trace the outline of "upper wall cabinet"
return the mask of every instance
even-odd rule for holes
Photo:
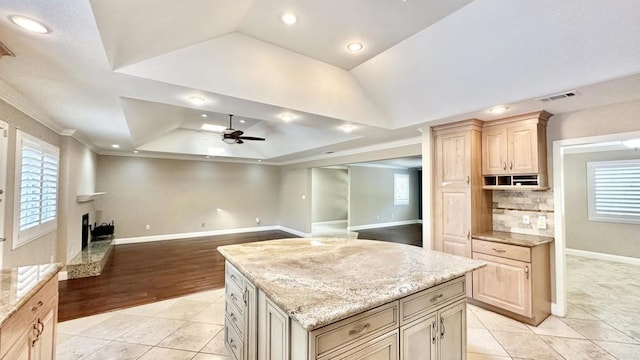
[[[482,167],[484,179],[483,188],[488,189],[508,189],[513,187],[535,189],[547,189],[546,136],[547,121],[552,114],[542,111],[493,121],[487,122],[483,125],[482,138]]]

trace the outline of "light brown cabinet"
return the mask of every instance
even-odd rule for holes
[[[539,188],[547,186],[546,167],[546,130],[547,122],[551,114],[543,111],[493,121],[485,122],[482,131],[482,172],[484,176],[484,187],[495,189],[514,186],[526,186]]]
[[[473,239],[473,259],[485,261],[487,266],[473,272],[473,298],[489,309],[529,324],[537,325],[545,319],[550,313],[550,294],[549,243],[543,244],[532,247],[511,245],[477,239]]]
[[[468,120],[439,126],[433,128],[434,146],[434,164],[435,164],[433,201],[434,205],[434,220],[433,249],[452,254],[471,258],[471,233],[490,230],[492,226],[492,193],[482,189],[483,180],[481,172],[481,143],[483,122],[479,120]],[[467,293],[471,296],[471,279],[469,274]]]
[[[0,355],[2,360],[50,360],[55,358],[55,346],[58,300],[58,284],[57,277],[53,276],[37,293],[12,315],[6,321],[0,330]]]

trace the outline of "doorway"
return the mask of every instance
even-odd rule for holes
[[[566,190],[569,183],[569,174],[565,174],[566,162],[567,155],[580,149],[584,149],[595,146],[595,144],[605,144],[620,143],[621,141],[640,138],[640,132],[624,133],[553,141],[553,185],[555,209],[554,213],[555,229],[554,255],[555,275],[555,302],[552,306],[552,314],[563,317],[566,316],[568,304],[567,271],[567,225],[566,213],[567,209],[566,198]]]
[[[6,122],[0,121],[0,268],[3,268],[3,249],[6,242],[6,238],[4,225],[6,202],[6,188],[7,166],[8,138],[8,125]]]

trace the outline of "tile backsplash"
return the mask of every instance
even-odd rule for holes
[[[551,190],[545,191],[519,191],[497,190],[493,192],[493,230],[552,237],[554,236],[554,212],[553,193]],[[546,217],[546,229],[538,229],[538,220],[540,216]],[[523,224],[523,215],[529,215],[529,224]]]

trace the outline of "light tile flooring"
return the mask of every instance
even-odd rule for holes
[[[598,359],[640,360],[640,267],[568,256],[569,313],[566,318],[550,317],[537,327],[529,326],[474,306],[468,306],[468,360],[545,359]],[[160,359],[229,360],[223,345],[224,302],[223,289],[220,289],[65,322],[59,324],[57,352],[59,360],[75,359],[135,359],[150,360]]]

